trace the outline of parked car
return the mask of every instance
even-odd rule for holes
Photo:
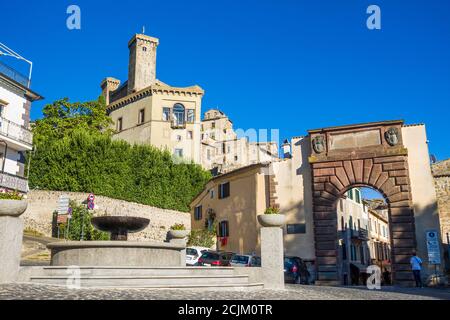
[[[230,266],[230,261],[233,254],[232,252],[221,252],[211,251],[207,251],[202,254],[202,255],[198,260],[197,265],[200,266]]]
[[[309,280],[310,276],[309,272],[305,263],[301,258],[293,256],[284,256],[284,274],[285,282],[289,283],[302,284],[309,284]]]
[[[210,248],[202,247],[187,247],[186,250],[186,265],[189,266],[194,266],[197,264],[198,260],[204,252],[208,251],[209,249]]]
[[[234,254],[231,259],[230,264],[231,266],[238,267],[260,267],[261,265],[261,258],[256,256],[250,255],[246,255]]]

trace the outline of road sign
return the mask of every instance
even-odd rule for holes
[[[430,265],[436,265],[441,264],[440,248],[439,245],[438,232],[435,230],[431,230],[426,232],[426,236],[428,255],[428,260]]]
[[[66,214],[58,214],[57,219],[57,223],[60,224],[66,224],[68,220],[68,215]]]
[[[69,196],[65,195],[61,195],[58,200],[57,209],[58,214],[64,215],[62,214],[67,214],[69,209],[69,204],[70,200]]]
[[[92,192],[90,195],[89,193],[88,200],[90,201],[94,201],[95,200],[95,196]]]

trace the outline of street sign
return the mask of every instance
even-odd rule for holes
[[[57,219],[57,223],[60,224],[66,224],[68,219],[68,215],[66,214],[58,214]]]
[[[428,255],[428,260],[430,265],[436,265],[441,264],[440,249],[439,245],[438,232],[435,230],[431,230],[426,232],[426,236]]]
[[[95,200],[95,196],[92,192],[90,195],[89,193],[88,200],[90,201],[94,201]]]
[[[70,200],[69,196],[65,195],[61,195],[58,200],[57,209],[58,214],[60,215],[67,214],[69,209],[69,204]]]

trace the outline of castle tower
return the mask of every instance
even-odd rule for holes
[[[129,50],[128,88],[128,94],[138,91],[155,83],[156,77],[156,50],[159,43],[159,39],[142,34],[137,34],[132,37],[128,44]]]

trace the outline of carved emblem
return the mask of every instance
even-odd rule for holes
[[[399,133],[397,128],[393,127],[390,127],[385,133],[385,138],[387,142],[390,146],[394,146],[398,144],[399,140]]]
[[[312,141],[312,145],[315,152],[320,154],[321,153],[325,151],[325,140],[323,135],[317,135],[319,136],[315,136]]]

